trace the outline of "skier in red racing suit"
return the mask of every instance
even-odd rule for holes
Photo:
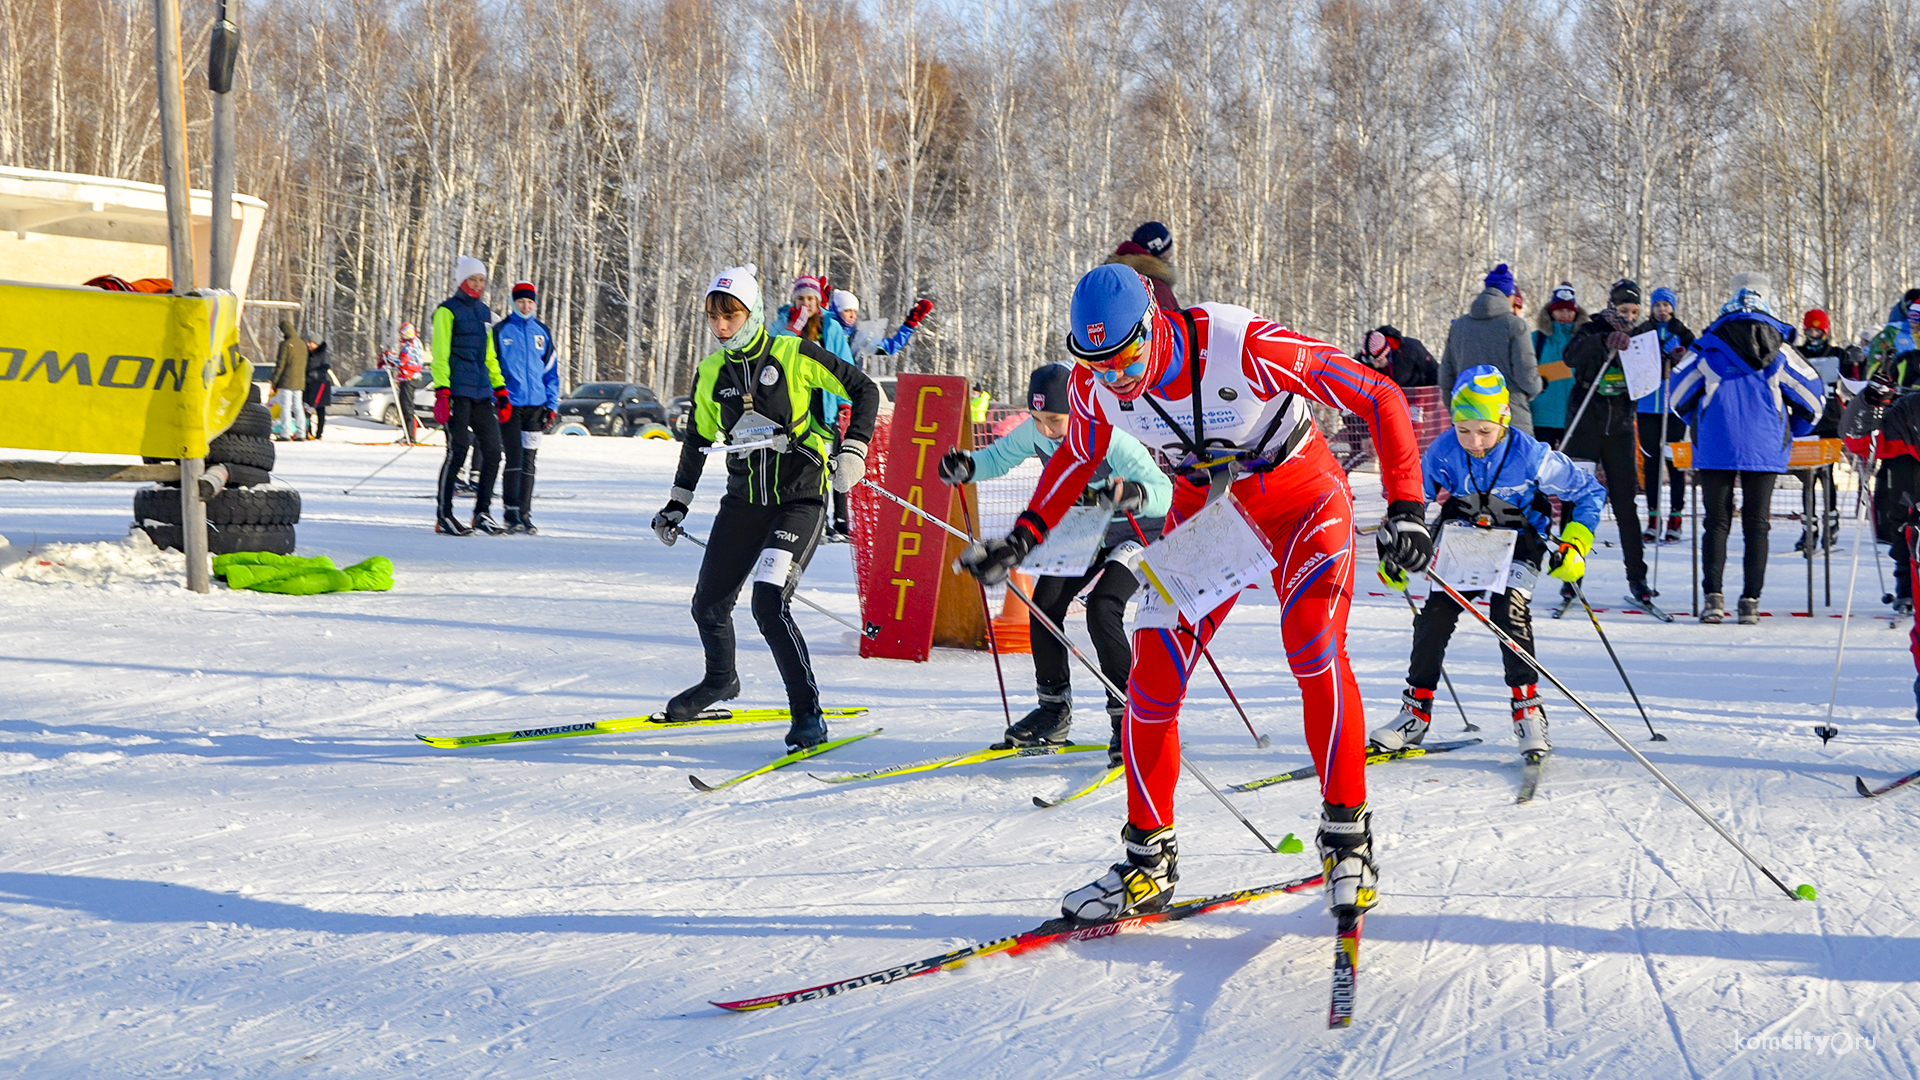
[[[1416,441],[1403,395],[1388,379],[1319,341],[1294,333],[1244,308],[1213,303],[1170,313],[1155,308],[1148,285],[1128,267],[1108,264],[1083,276],[1071,300],[1068,348],[1075,358],[1069,431],[1043,471],[1036,494],[1007,537],[971,545],[960,561],[981,580],[998,584],[1058,523],[1104,458],[1113,430],[1126,430],[1163,455],[1178,476],[1167,534],[1230,490],[1279,563],[1271,579],[1281,606],[1283,644],[1303,698],[1306,740],[1322,782],[1323,812],[1318,838],[1330,906],[1341,917],[1353,917],[1374,904],[1376,875],[1364,778],[1366,730],[1359,690],[1346,653],[1346,626],[1354,584],[1352,497],[1346,478],[1310,419],[1309,400],[1364,416],[1378,450],[1390,511],[1377,540],[1384,568],[1424,571],[1432,555]],[[1228,598],[1194,627],[1151,587],[1144,591],[1133,642],[1124,742],[1128,789],[1125,861],[1064,899],[1068,918],[1094,920],[1164,909],[1178,879],[1172,796],[1180,767],[1177,716],[1199,652],[1234,605]],[[1207,404],[1194,423],[1195,397]]]

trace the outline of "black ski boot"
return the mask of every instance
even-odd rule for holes
[[[507,531],[487,513],[477,513],[472,520],[472,529],[490,535],[503,535]]]
[[[457,536],[468,536],[472,534],[473,529],[449,514],[441,514],[436,516],[435,529],[436,533]]]
[[[1371,847],[1370,814],[1364,803],[1358,807],[1345,807],[1323,802],[1323,811],[1316,843],[1322,862],[1329,908],[1338,917],[1358,915],[1377,903],[1377,868]]]
[[[520,520],[520,531],[525,534],[530,535],[536,535],[539,531],[531,519],[530,514],[522,514]]]
[[[728,673],[722,677],[709,672],[707,677],[700,683],[677,694],[668,702],[665,711],[668,721],[681,722],[694,719],[701,713],[717,702],[734,698],[740,693],[740,683],[736,673]]]
[[[806,716],[794,716],[784,741],[791,752],[814,747],[829,740],[828,728],[821,713],[816,711]]]
[[[1050,687],[1038,687],[1039,706],[1006,729],[1002,743],[994,744],[995,749],[1028,747],[1048,744],[1061,745],[1066,743],[1072,716],[1072,696],[1070,686]]]
[[[1101,878],[1068,894],[1063,900],[1062,911],[1065,918],[1088,922],[1099,921],[1164,910],[1172,899],[1175,884],[1178,880],[1177,843],[1172,824],[1150,831],[1140,829],[1130,823],[1123,828],[1122,838],[1126,849],[1126,861],[1112,865]]]
[[[1107,707],[1111,729],[1111,736],[1108,748],[1108,765],[1110,769],[1121,767],[1124,763],[1124,731],[1126,708],[1125,704],[1115,705],[1110,703]]]
[[[1634,581],[1630,580],[1629,585],[1630,594],[1636,602],[1645,603],[1660,595],[1659,591],[1650,587],[1644,580]]]
[[[503,511],[504,525],[504,532],[509,535],[521,532],[523,527],[519,514],[513,509],[509,508]]]

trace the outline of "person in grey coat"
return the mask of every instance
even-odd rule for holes
[[[1490,365],[1499,370],[1510,392],[1511,426],[1531,436],[1533,432],[1531,401],[1543,390],[1526,320],[1513,313],[1512,298],[1518,289],[1507,263],[1496,266],[1484,279],[1485,290],[1473,300],[1468,313],[1453,320],[1440,363],[1439,386],[1449,394],[1464,371],[1479,365]]]

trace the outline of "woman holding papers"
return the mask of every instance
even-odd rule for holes
[[[1051,533],[1094,475],[1119,430],[1132,434],[1171,463],[1175,478],[1167,544],[1175,544],[1183,527],[1222,540],[1222,573],[1245,571],[1226,551],[1255,542],[1271,553],[1271,582],[1281,606],[1281,633],[1303,700],[1306,737],[1322,782],[1323,808],[1319,839],[1331,908],[1346,922],[1374,904],[1376,872],[1364,778],[1365,724],[1359,692],[1344,645],[1354,578],[1352,499],[1346,479],[1311,420],[1309,402],[1353,411],[1367,419],[1378,451],[1390,511],[1377,540],[1387,560],[1408,573],[1425,569],[1433,550],[1424,520],[1417,447],[1404,398],[1386,377],[1324,343],[1292,332],[1242,307],[1214,303],[1172,312],[1156,307],[1149,284],[1133,269],[1108,263],[1083,276],[1070,299],[1068,350],[1078,360],[1069,389],[1070,419],[1065,437],[1043,472],[1037,492],[1007,538],[973,544],[960,561],[985,582],[998,583]],[[1151,588],[1145,592],[1135,631],[1124,744],[1129,795],[1124,860],[1062,903],[1067,918],[1090,919],[1164,909],[1178,879],[1172,796],[1180,767],[1178,711],[1201,648],[1232,608],[1232,596],[1192,619]]]
[[[1039,576],[1032,598],[1057,627],[1062,624],[1073,599],[1085,590],[1087,625],[1101,669],[1115,686],[1125,690],[1132,656],[1124,625],[1125,606],[1139,587],[1136,569],[1144,544],[1135,531],[1136,520],[1147,543],[1158,537],[1172,498],[1172,483],[1137,438],[1117,432],[1079,503],[1112,510],[1104,537],[1087,570],[1072,576]],[[950,449],[939,464],[940,479],[951,485],[996,479],[1031,457],[1047,462],[1068,430],[1071,366],[1051,362],[1032,372],[1028,392],[1029,418],[979,452]],[[1030,614],[1038,706],[1007,729],[1002,747],[1066,743],[1073,712],[1069,657],[1065,648]],[[1126,702],[1106,694],[1111,727],[1110,762],[1116,768],[1121,762],[1121,734]]]
[[[1608,304],[1579,329],[1565,351],[1565,362],[1574,369],[1574,383],[1569,399],[1572,412],[1560,449],[1574,461],[1595,463],[1603,474],[1619,532],[1630,592],[1635,600],[1644,602],[1659,594],[1648,586],[1643,534],[1637,524],[1640,452],[1636,404],[1629,392],[1622,357],[1635,335],[1652,332],[1652,325],[1640,322],[1641,296],[1639,286],[1631,280],[1620,280],[1611,287]]]
[[[1575,467],[1569,458],[1510,425],[1509,395],[1498,370],[1484,365],[1464,372],[1451,397],[1452,429],[1437,435],[1421,459],[1427,500],[1446,494],[1440,517],[1442,561],[1447,561],[1449,537],[1478,529],[1513,533],[1512,550],[1503,589],[1490,599],[1490,618],[1531,654],[1534,648],[1530,612],[1530,597],[1545,559],[1551,575],[1571,584],[1581,579],[1605,492],[1593,475]],[[1462,610],[1451,597],[1436,589],[1415,620],[1407,686],[1398,720],[1371,733],[1371,744],[1389,752],[1421,743],[1430,727],[1432,706],[1448,643]],[[1514,730],[1523,755],[1541,755],[1551,748],[1533,667],[1502,647],[1506,681],[1511,689]],[[1541,496],[1559,497],[1571,517],[1556,539]],[[1409,581],[1405,575],[1390,576],[1383,570],[1380,577],[1391,587],[1404,590]],[[1470,599],[1486,589],[1465,591]]]

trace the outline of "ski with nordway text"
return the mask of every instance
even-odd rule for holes
[[[848,979],[781,993],[732,1001],[712,1001],[715,1006],[734,1012],[747,1012],[827,998],[864,987],[882,985],[957,967],[976,957],[996,954],[1017,955],[1058,943],[1103,938],[1157,923],[1179,921],[1283,893],[1298,893],[1322,884],[1324,875],[1318,872],[1308,877],[1176,903],[1162,911],[1091,922],[1055,917],[1022,934],[970,946]]]
[[[703,711],[690,720],[670,721],[664,713],[608,720],[565,724],[465,736],[441,736],[415,735],[419,740],[437,748],[453,749],[591,735],[730,724],[773,722],[790,722],[791,714],[787,708],[753,708],[739,709],[716,708]],[[829,720],[845,719],[868,712],[867,706],[823,708],[823,718]]]

